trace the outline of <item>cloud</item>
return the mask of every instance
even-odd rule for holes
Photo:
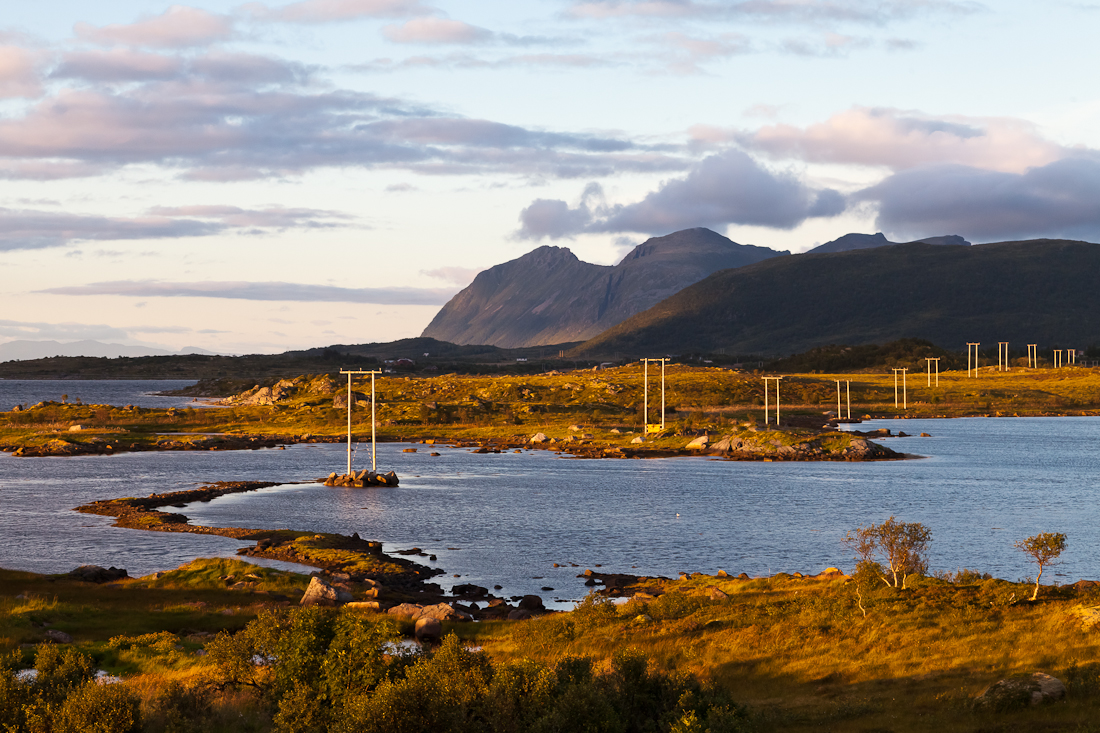
[[[107,82],[161,80],[176,78],[181,75],[184,67],[184,61],[181,57],[161,54],[136,51],[128,49],[114,49],[106,51],[89,51],[69,53],[62,58],[61,62],[51,73],[51,77],[63,79],[80,79],[93,82]]]
[[[104,172],[131,164],[160,165],[190,180],[229,181],[298,174],[321,167],[398,168],[433,174],[474,174],[490,172],[539,177],[599,176],[624,171],[675,171],[686,166],[675,146],[641,144],[621,137],[539,130],[483,120],[447,117],[421,105],[366,93],[316,88],[310,81],[311,68],[253,55],[209,53],[190,59],[181,78],[135,81],[127,85],[62,88],[50,96],[0,118],[0,178],[17,178],[31,160],[39,169],[27,173],[37,178],[60,178],[71,165],[75,175],[86,175],[93,166]]]
[[[349,288],[281,282],[170,282],[149,280],[104,282],[78,286],[55,287],[35,292],[48,294],[78,296],[175,297],[191,297],[233,299],[259,301],[331,302],[366,303],[390,305],[444,305],[454,294],[454,289],[433,289],[400,287],[384,288]]]
[[[705,37],[693,36],[680,32],[672,31],[663,34],[655,39],[659,45],[672,49],[674,54],[668,61],[669,69],[675,73],[693,74],[702,72],[700,64],[718,59],[749,53],[753,50],[751,41],[747,36],[737,33],[726,33]]]
[[[144,18],[131,24],[116,24],[98,27],[82,22],[74,26],[75,35],[83,41],[105,46],[124,46],[166,48],[186,48],[204,46],[221,41],[229,40],[234,34],[232,19],[228,16],[213,14],[201,9],[178,5],[173,5],[161,15]]]
[[[667,181],[640,201],[632,204],[608,206],[597,202],[603,193],[589,186],[578,207],[572,208],[562,201],[539,199],[520,213],[521,227],[517,235],[523,239],[560,238],[584,232],[630,232],[662,234],[690,227],[720,228],[730,224],[751,225],[785,229],[793,228],[809,218],[835,216],[845,211],[846,203],[842,195],[831,189],[812,190],[790,173],[775,173],[764,168],[739,150],[704,158],[683,178]]]
[[[323,23],[353,20],[363,18],[399,18],[433,13],[434,9],[424,5],[418,0],[305,0],[273,8],[259,3],[250,3],[242,6],[241,10],[250,14],[254,19],[295,23]]]
[[[249,210],[228,206],[194,206],[190,207],[155,208],[142,217],[113,217],[30,210],[0,209],[0,251],[53,248],[79,241],[114,241],[144,239],[170,239],[209,236],[233,230],[249,233],[268,228],[281,229],[290,227],[311,228],[339,226],[350,217],[339,213],[317,210],[274,207],[256,210]]]
[[[97,176],[107,172],[108,167],[100,164],[77,161],[55,160],[29,160],[4,164],[0,163],[0,179],[19,180],[54,180]]]
[[[753,132],[724,131],[714,127],[696,127],[689,132],[696,141],[717,145],[734,141],[747,149],[778,159],[795,159],[807,162],[883,166],[896,170],[936,164],[957,164],[1008,172],[1021,172],[1031,167],[1045,165],[1067,155],[1064,148],[1041,137],[1033,124],[1010,118],[979,118],[959,116],[938,117],[917,112],[885,108],[857,107],[833,116],[826,121],[801,128],[791,125],[777,124],[763,127]]]
[[[492,31],[460,21],[436,17],[423,17],[409,20],[401,25],[394,25],[383,27],[383,33],[388,40],[399,43],[434,44],[477,44],[492,41],[495,35]]]
[[[734,20],[752,20],[761,22],[794,24],[853,23],[879,25],[923,15],[960,15],[978,12],[985,7],[976,2],[948,0],[744,0],[728,2],[698,2],[694,0],[577,0],[566,13],[571,17],[593,19],[632,18],[665,21],[669,19]]]
[[[471,268],[455,266],[447,266],[429,270],[422,270],[421,274],[438,279],[460,286],[465,286],[472,282],[475,277],[482,271],[477,268]]]
[[[819,37],[807,39],[803,38],[785,40],[780,45],[781,50],[787,53],[801,56],[823,58],[836,58],[845,56],[851,50],[867,48],[871,45],[870,39],[835,33],[826,33]]]
[[[21,98],[33,98],[41,95],[42,89],[39,66],[42,60],[39,55],[27,49],[11,45],[0,46],[0,99]]]
[[[190,217],[215,220],[223,224],[228,228],[324,228],[344,226],[345,222],[356,217],[341,212],[304,208],[273,206],[261,209],[246,209],[234,206],[218,205],[194,205],[171,207],[155,207],[149,210],[150,215],[168,217]]]
[[[493,43],[520,46],[525,46],[548,43],[567,43],[566,39],[537,36],[519,36],[512,34],[496,32],[461,21],[434,16],[412,18],[402,24],[385,26],[382,30],[384,36],[392,42],[407,44],[450,45],[481,45]]]
[[[104,324],[55,323],[19,321],[0,319],[0,336],[12,339],[29,339],[42,340],[53,339],[76,340],[93,339],[97,340],[110,339],[125,339],[129,337],[126,330]]]
[[[555,68],[596,68],[618,66],[620,62],[592,54],[543,53],[519,54],[490,59],[465,53],[456,53],[443,56],[412,56],[398,60],[387,58],[378,58],[366,63],[348,66],[348,70],[364,72],[393,72],[412,69],[437,68],[472,69],[504,69],[522,67]]]
[[[954,165],[945,165],[901,171],[854,195],[853,199],[872,203],[878,206],[876,225],[881,230],[899,234],[958,233],[972,240],[985,241],[1042,237],[1086,238],[1095,241],[1100,237],[1100,159],[1094,156],[1082,156],[1056,161],[1018,174]]]

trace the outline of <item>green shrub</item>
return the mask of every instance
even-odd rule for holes
[[[103,684],[91,679],[74,690],[64,699],[55,717],[53,733],[134,733],[141,730],[140,701],[123,683]]]
[[[173,681],[149,702],[149,711],[145,718],[152,729],[166,733],[199,733],[206,730],[211,711],[209,689],[204,687],[187,687],[177,681]]]

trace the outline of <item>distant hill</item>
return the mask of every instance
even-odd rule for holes
[[[567,248],[543,246],[517,259],[486,270],[442,308],[421,335],[459,344],[485,344],[512,348],[586,340],[717,271],[747,265],[789,253],[762,247],[738,244],[710,230],[697,227],[650,239],[634,248],[617,266],[603,266],[582,262]]]
[[[1100,291],[1095,282],[1100,269],[1100,245],[1067,240],[1035,240],[950,248],[920,243],[834,253],[795,255],[716,273],[579,346],[571,353],[581,356],[628,354],[732,353],[791,354],[831,344],[883,343],[903,338],[924,338],[951,350],[961,350],[967,342],[1054,345],[1077,348],[1100,343]]]
[[[0,362],[0,379],[224,379],[250,381],[242,389],[257,383],[272,383],[278,379],[306,373],[338,373],[343,368],[382,368],[405,372],[511,373],[516,374],[536,373],[557,368],[593,365],[586,362],[558,359],[559,352],[577,346],[578,342],[510,350],[485,345],[458,345],[427,338],[409,338],[392,342],[349,345],[341,344],[282,353],[233,356],[192,354],[108,358],[104,357],[64,356]],[[411,360],[411,364],[386,364],[400,359]]]
[[[155,348],[108,343],[91,340],[68,342],[60,342],[53,340],[14,340],[0,344],[0,362],[15,360],[27,360],[63,356],[106,357],[110,358],[181,354],[203,354],[210,355],[216,353],[195,347],[186,347],[178,352]]]
[[[849,251],[859,249],[866,249],[899,244],[899,243],[889,241],[881,232],[873,235],[857,233],[851,233],[811,249],[806,253],[825,253]],[[915,242],[937,245],[946,245],[969,246],[969,242],[957,234],[924,238]]]

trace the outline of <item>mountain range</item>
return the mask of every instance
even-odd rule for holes
[[[716,272],[778,258],[788,259],[790,252],[737,243],[706,228],[693,228],[654,238],[637,246],[614,267],[581,262],[567,247],[542,246],[525,255],[479,273],[473,283],[448,301],[421,335],[456,344],[485,344],[509,349],[588,340]],[[896,246],[881,233],[875,235],[852,233],[816,247],[812,252],[836,252]],[[941,245],[970,245],[962,236],[950,235],[919,240],[923,243]]]
[[[1100,342],[1100,289],[1095,286],[1100,267],[1100,245],[1076,241],[1045,239],[950,247],[922,243],[775,258],[744,267],[718,272],[632,317],[569,352],[574,355],[719,353],[786,355],[826,345],[883,343],[902,338],[921,338],[955,351],[970,341],[989,346],[1005,340],[1019,348],[1028,342],[1058,348],[1083,348]]]
[[[717,271],[746,265],[790,253],[757,246],[738,244],[710,230],[696,227],[640,243],[614,267],[581,262],[567,247],[543,246],[517,259],[493,267],[478,274],[472,284],[450,299],[421,335],[458,344],[483,344],[512,348],[580,341],[591,338]]]
[[[107,343],[91,340],[85,340],[69,342],[59,342],[55,340],[14,340],[0,344],[0,361],[27,360],[61,356],[109,357],[107,358],[171,355],[176,354],[200,354],[211,355],[215,353],[196,347],[186,347],[177,352],[157,348]]]

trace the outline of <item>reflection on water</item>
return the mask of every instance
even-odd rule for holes
[[[893,515],[904,521],[920,521],[932,528],[931,564],[934,569],[970,568],[1015,580],[1033,572],[1011,543],[1040,531],[1066,532],[1069,546],[1055,581],[1100,576],[1100,556],[1093,498],[1100,466],[1098,417],[884,421],[868,424],[935,436],[889,439],[887,445],[927,459],[876,463],[737,463],[698,458],[654,460],[570,460],[543,451],[478,455],[459,449],[405,454],[398,443],[379,445],[379,468],[398,471],[401,487],[376,489],[327,488],[317,484],[282,485],[247,494],[230,495],[180,510],[200,524],[342,532],[384,541],[386,550],[419,547],[439,559],[413,558],[448,571],[439,581],[503,585],[503,595],[535,592],[548,598],[581,598],[585,590],[577,574],[587,568],[675,577],[680,571],[817,572],[831,564],[849,569],[853,562],[838,542],[848,529]],[[9,541],[0,549],[0,565],[50,572],[66,571],[84,562],[127,567],[132,574],[173,567],[197,555],[228,554],[245,543],[224,538],[112,529],[107,518],[76,514],[69,509],[88,500],[177,490],[213,480],[299,481],[320,477],[345,465],[342,445],[299,445],[280,451],[152,453],[35,459],[0,456],[0,530]]]

